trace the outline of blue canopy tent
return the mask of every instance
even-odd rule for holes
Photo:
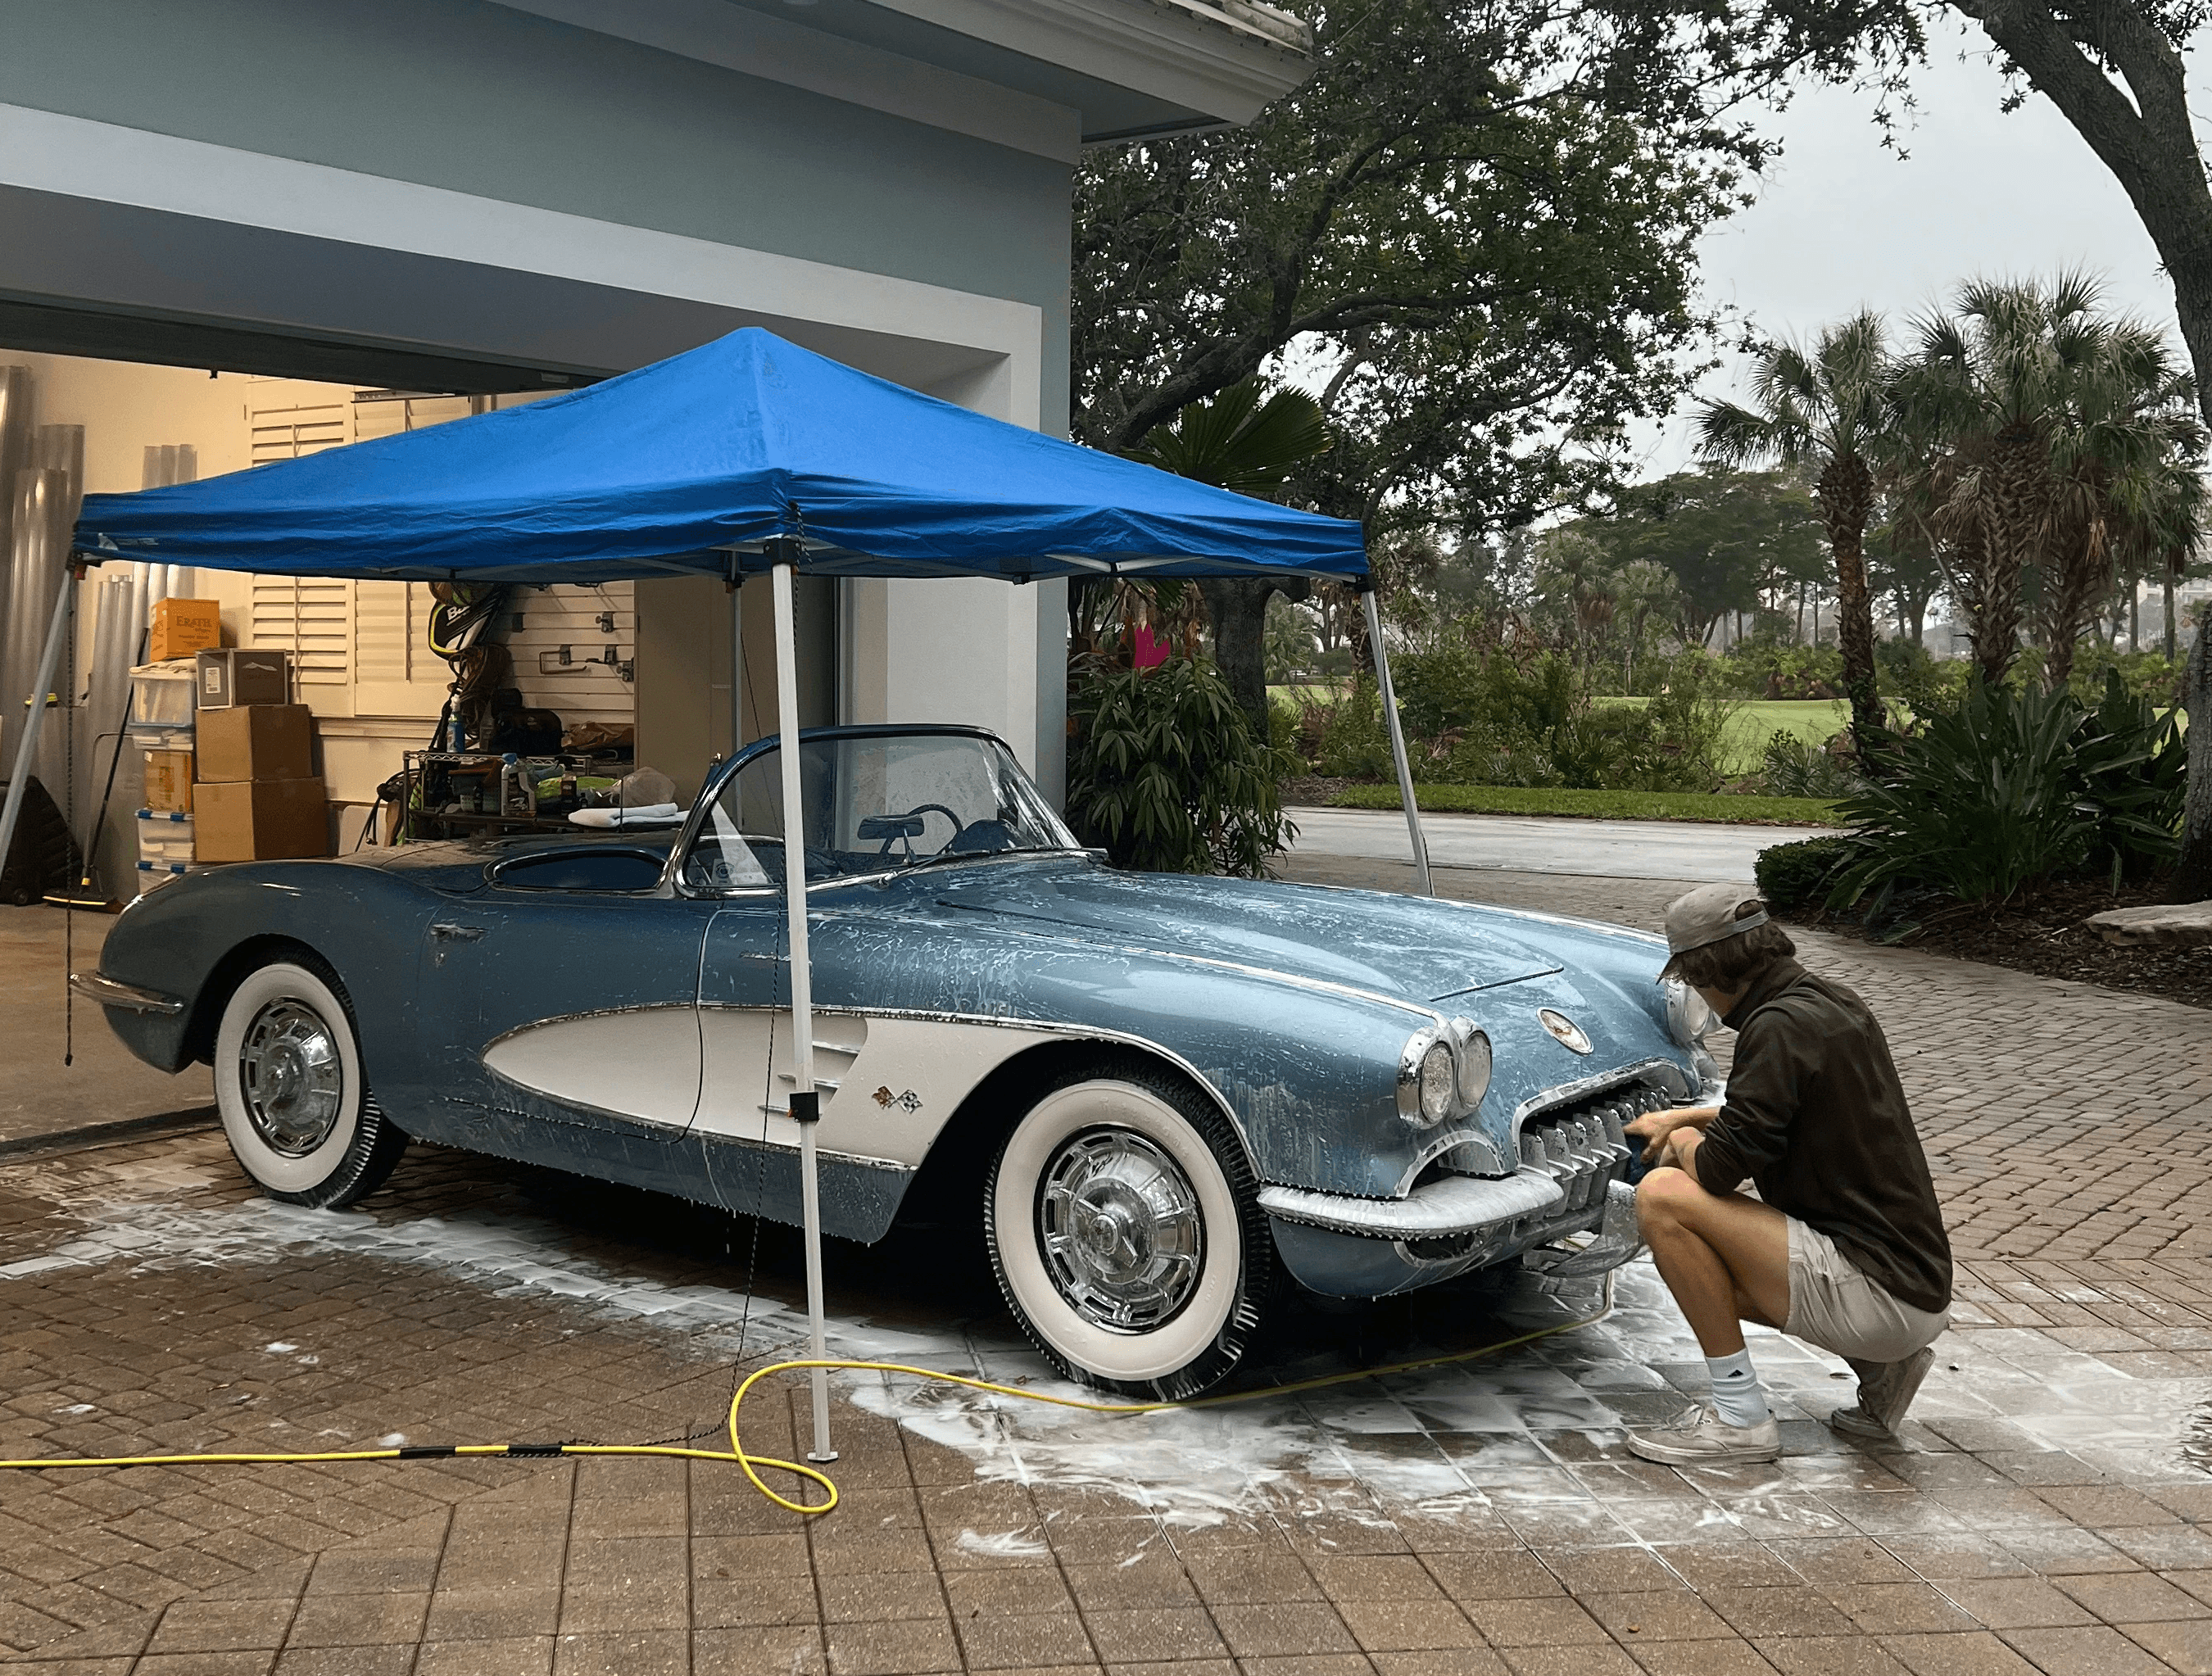
[[[582,583],[675,574],[772,576],[787,854],[801,857],[793,574],[886,577],[1219,576],[1243,574],[1361,579],[1369,572],[1359,525],[1255,500],[988,418],[867,375],[751,328],[685,354],[581,390],[512,409],[191,484],[86,497],[74,541],[79,563],[119,559],[277,574],[468,582]],[[797,1086],[792,1113],[803,1118],[815,1101],[804,865],[791,868],[787,889]],[[1372,592],[1367,612],[1423,891],[1430,883]],[[823,1354],[812,1124],[801,1121],[808,1279],[816,1358]],[[47,690],[68,612],[64,585],[37,691]],[[816,1370],[817,1457],[828,1453],[826,1377]],[[23,775],[19,769],[0,828],[0,856],[11,836]]]

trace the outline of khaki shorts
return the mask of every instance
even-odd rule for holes
[[[1899,1361],[1935,1340],[1948,1326],[1948,1310],[1930,1313],[1902,1303],[1852,1264],[1828,1236],[1795,1218],[1788,1218],[1790,1303],[1784,1333],[1847,1359],[1881,1363]]]

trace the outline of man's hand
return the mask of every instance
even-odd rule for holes
[[[1681,1130],[1701,1131],[1719,1115],[1720,1107],[1670,1108],[1643,1114],[1624,1126],[1626,1135],[1646,1142],[1641,1157],[1649,1164],[1661,1163],[1673,1136]]]

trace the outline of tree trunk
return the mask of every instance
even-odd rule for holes
[[[2181,851],[2172,888],[2173,901],[2189,902],[2212,898],[2212,620],[2201,620],[2185,671],[2181,695],[2189,719],[2187,784]]]
[[[1816,485],[1815,497],[1825,516],[1838,582],[1836,622],[1845,695],[1851,707],[1854,744],[1863,763],[1871,763],[1878,754],[1885,721],[1877,689],[1872,604],[1863,550],[1863,531],[1872,509],[1873,475],[1864,461],[1854,454],[1831,458]],[[1816,599],[1815,636],[1818,640]]]
[[[1265,622],[1269,598],[1279,591],[1295,599],[1304,598],[1308,588],[1299,581],[1261,578],[1203,579],[1198,583],[1213,627],[1215,659],[1233,698],[1252,722],[1257,738],[1265,744],[1272,737],[1265,665]]]
[[[2175,659],[2177,646],[2176,586],[2170,571],[2163,581],[2163,628],[2164,654],[2169,664]]]

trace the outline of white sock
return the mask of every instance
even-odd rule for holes
[[[1770,1418],[1765,1394],[1747,1348],[1726,1357],[1706,1357],[1713,1404],[1722,1422],[1735,1427],[1748,1428],[1761,1424]]]

